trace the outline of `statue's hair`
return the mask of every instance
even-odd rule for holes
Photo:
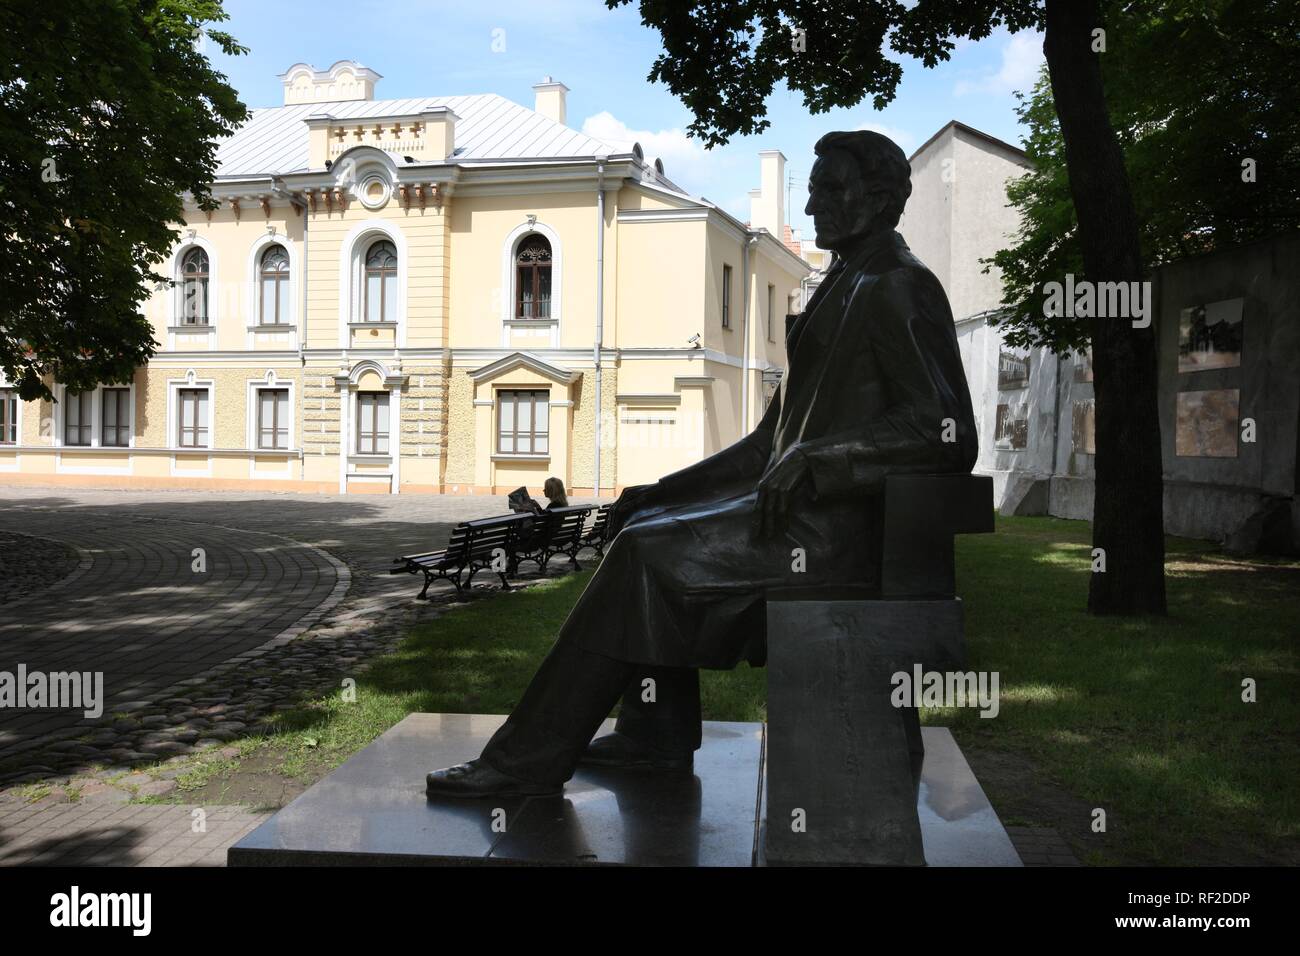
[[[816,143],[814,149],[817,156],[824,156],[831,151],[839,151],[849,156],[863,181],[870,186],[872,192],[878,191],[886,193],[889,200],[882,213],[891,227],[896,226],[911,192],[910,165],[902,149],[887,137],[869,130],[837,131],[825,134]]]

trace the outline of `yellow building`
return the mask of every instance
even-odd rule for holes
[[[623,151],[565,126],[565,86],[548,78],[537,86],[534,110],[494,95],[375,100],[377,73],[346,60],[323,72],[299,63],[283,75],[285,105],[259,110],[221,147],[213,213],[187,202],[187,220],[166,268],[172,278],[147,304],[159,351],[131,382],[74,396],[53,382],[56,403],[21,403],[0,386],[0,481],[29,483],[359,493],[499,493],[556,475],[576,494],[608,494],[658,477],[731,444],[756,423],[783,367],[785,314],[796,309],[808,266],[787,243],[782,204],[783,155],[764,150],[750,225],[681,190],[637,146]]]

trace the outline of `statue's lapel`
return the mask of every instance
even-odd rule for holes
[[[856,286],[858,277],[874,254],[889,246],[895,234],[891,231],[865,241],[857,248],[850,252],[843,268],[814,293],[809,309],[804,312],[791,330],[790,340],[787,344],[787,354],[792,367],[797,353],[798,341],[805,335],[811,335],[818,343],[819,353],[836,338],[840,325],[845,317],[846,300]]]
[[[831,365],[830,359],[839,346],[849,341],[844,335],[848,300],[864,277],[876,255],[893,246],[895,233],[891,231],[881,236],[873,237],[851,252],[843,269],[827,279],[810,302],[810,306],[793,325],[787,345],[788,370],[782,381],[782,418],[788,421],[795,420],[805,423],[823,379]],[[800,345],[808,342],[810,336],[815,345],[801,349]]]

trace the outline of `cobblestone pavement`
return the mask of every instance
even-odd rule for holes
[[[26,749],[52,732],[78,731],[90,737],[84,744],[107,743],[105,725],[116,714],[144,711],[170,687],[312,621],[312,615],[346,586],[347,568],[322,551],[275,535],[231,529],[212,522],[146,517],[113,509],[59,509],[28,506],[0,512],[0,526],[13,531],[15,523],[79,550],[83,558],[77,573],[8,603],[0,627],[0,671],[82,674],[83,695],[92,675],[102,673],[102,697],[92,705],[103,713],[86,717],[83,707],[31,707],[5,711],[0,732],[0,759]]]
[[[73,548],[49,539],[0,530],[0,609],[12,601],[16,602],[71,575],[82,563],[81,555]]]
[[[434,496],[386,496],[362,499],[319,496],[80,491],[0,488],[0,531],[19,529],[70,544],[82,554],[82,566],[72,576],[10,604],[0,630],[0,669],[103,671],[106,702],[98,719],[69,710],[0,710],[0,786],[60,779],[105,765],[117,771],[234,739],[305,692],[338,686],[338,678],[395,644],[414,621],[436,614],[454,592],[448,583],[431,588],[432,602],[414,601],[418,580],[385,573],[394,555],[438,547],[455,522],[502,512],[502,499]],[[205,550],[206,572],[193,571],[195,548]]]
[[[206,832],[193,830],[193,807],[138,801],[172,796],[187,753],[257,731],[274,711],[289,708],[300,696],[330,689],[400,641],[414,623],[436,616],[458,599],[450,583],[435,583],[426,602],[415,600],[421,580],[386,573],[395,555],[440,547],[456,522],[505,512],[502,498],[433,496],[340,497],[221,493],[164,493],[0,487],[0,534],[24,533],[63,543],[80,555],[77,568],[57,582],[35,580],[9,605],[0,632],[0,668],[104,669],[107,702],[102,717],[90,721],[73,712],[0,711],[0,864],[221,865],[227,848],[266,815],[233,807],[206,807]],[[206,549],[207,573],[192,572],[193,548]]]

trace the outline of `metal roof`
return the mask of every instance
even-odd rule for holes
[[[304,122],[309,116],[328,114],[340,119],[415,114],[432,107],[445,106],[457,115],[454,159],[463,161],[541,159],[621,153],[618,147],[579,132],[494,93],[463,96],[309,103],[252,110],[248,121],[230,137],[218,143],[218,178],[241,177],[289,173],[308,170],[308,129]]]

